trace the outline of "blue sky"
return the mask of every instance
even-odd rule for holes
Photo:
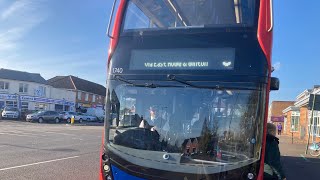
[[[276,77],[279,77],[281,82],[279,92],[271,92],[271,100],[295,100],[297,95],[306,89],[311,89],[313,85],[320,84],[320,76],[317,74],[320,73],[320,45],[319,47],[320,38],[319,34],[320,30],[319,10],[320,2],[315,0],[301,3],[303,2],[296,0],[274,0],[274,6],[275,16],[274,14],[275,23],[273,47],[273,64],[277,64],[278,68],[272,75]]]
[[[39,73],[47,79],[57,75],[75,75],[104,85],[106,78],[106,64],[108,44],[108,39],[105,34],[111,6],[110,1],[102,0],[79,1],[73,0],[0,0],[0,67],[25,71]]]
[[[92,0],[88,1],[70,0],[0,0],[0,67],[38,73],[47,79],[57,75],[75,75],[104,85],[106,78],[106,64],[108,44],[108,39],[105,34],[110,11],[113,0]],[[297,95],[304,90],[320,83],[317,73],[320,72],[320,48],[319,43],[320,38],[318,34],[320,31],[319,9],[320,1],[312,1],[312,3],[302,3],[296,0],[274,0],[275,20],[273,52],[273,63],[277,70],[272,75],[280,78],[281,82],[280,91],[271,93],[271,100],[294,100]]]

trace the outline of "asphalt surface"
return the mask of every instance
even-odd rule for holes
[[[4,120],[0,120],[0,180],[35,180],[52,179],[85,180],[98,179],[99,167],[99,154],[101,143],[101,137],[103,128],[101,124],[79,125],[74,126],[63,124],[42,124],[17,121]]]
[[[306,146],[306,144],[299,142],[295,139],[292,145],[291,138],[288,136],[281,136],[279,137],[280,141],[280,145],[281,159],[284,171],[288,180],[316,180],[320,179],[320,157],[313,157],[308,154],[305,154]]]

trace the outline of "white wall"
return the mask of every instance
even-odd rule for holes
[[[46,98],[59,100],[63,100],[70,102],[75,102],[76,100],[76,93],[70,90],[64,89],[58,89],[51,86],[32,82],[21,81],[2,79],[0,77],[0,81],[9,82],[9,89],[7,90],[0,90],[0,94],[18,94],[22,96],[34,96]],[[28,92],[24,93],[19,92],[19,84],[21,83],[28,84]],[[35,90],[39,90],[41,86],[46,88],[46,90],[45,94],[41,93],[39,94],[35,93]],[[34,102],[30,101],[28,105],[30,111],[34,109],[37,102]],[[55,104],[47,104],[47,110],[55,110]],[[74,110],[74,106],[72,109]]]
[[[40,86],[45,87],[46,87],[46,93],[44,97],[50,98],[50,96],[51,86],[37,83],[32,82],[20,81],[13,80],[1,79],[0,77],[0,81],[9,82],[9,89],[7,90],[0,90],[0,93],[14,94],[16,93],[22,95],[36,96],[35,91],[36,90],[38,90]],[[19,84],[21,83],[28,84],[28,92],[26,93],[20,93],[19,90]]]
[[[76,92],[75,92],[71,90],[63,89],[53,88],[52,86],[51,91],[51,98],[54,99],[65,99],[67,101],[75,102],[76,100]]]

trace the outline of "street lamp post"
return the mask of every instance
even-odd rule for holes
[[[291,126],[292,139],[292,145],[293,143],[293,137],[294,125]]]
[[[19,119],[21,116],[21,106],[20,97],[18,93],[13,94],[16,96],[17,103],[17,107],[19,114]]]
[[[63,98],[63,111],[65,111],[65,98]]]

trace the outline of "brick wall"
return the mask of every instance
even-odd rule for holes
[[[271,105],[271,116],[281,116],[283,115],[282,111],[287,108],[287,107],[295,105],[294,104],[294,102],[292,101],[273,101]]]
[[[301,107],[300,110],[300,116],[299,129],[299,133],[300,137],[298,137],[302,140],[307,140],[308,134],[308,109],[305,107]]]
[[[285,127],[283,133],[284,134],[288,135],[292,132],[290,131],[291,123],[291,113],[292,115],[291,111],[285,114],[286,118],[285,125],[284,124]]]
[[[291,111],[285,114],[287,119],[285,123],[286,128],[283,133],[283,134],[291,136],[293,132],[293,135],[294,139],[297,139],[302,141],[306,143],[308,139],[309,128],[308,127],[308,111],[307,107],[301,107],[300,110],[300,116],[298,130],[299,131],[291,132],[291,121],[292,113]],[[319,142],[320,141],[320,137],[316,137],[314,140],[317,142]],[[312,137],[310,137],[310,142],[312,142]]]

